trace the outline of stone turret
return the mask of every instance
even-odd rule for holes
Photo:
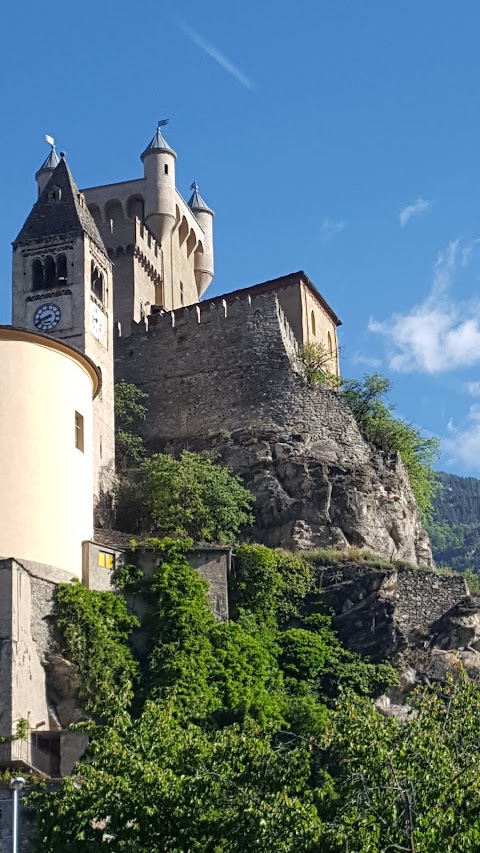
[[[214,274],[213,233],[213,221],[214,213],[208,206],[202,197],[199,192],[198,186],[195,181],[191,186],[193,192],[188,202],[189,206],[196,218],[204,233],[203,247],[203,251],[197,250],[194,256],[194,270],[199,298],[203,295],[213,278]]]
[[[176,197],[175,168],[176,154],[163,137],[161,130],[162,122],[159,122],[156,133],[141,156],[144,167],[144,173],[146,181],[145,206],[145,223],[158,241],[162,245],[173,229],[176,221]]]
[[[35,175],[38,185],[38,195],[40,195],[50,179],[59,162],[59,158],[56,151],[54,142],[52,140],[51,145],[51,149],[47,157],[44,161]]]

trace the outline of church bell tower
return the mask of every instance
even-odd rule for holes
[[[93,428],[94,503],[99,507],[102,496],[108,490],[114,471],[115,446],[114,439],[112,265],[96,225],[72,176],[63,154],[58,158],[52,145],[52,152],[38,172],[39,196],[13,245],[13,325],[45,334],[66,342],[88,356],[101,371],[102,388],[94,402]],[[72,483],[72,498],[74,507],[75,487]]]

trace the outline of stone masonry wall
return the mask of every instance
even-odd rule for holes
[[[455,606],[469,597],[468,585],[460,574],[450,576],[401,565],[389,567],[380,567],[366,563],[348,562],[317,568],[319,586],[323,591],[323,600],[333,613],[333,624],[343,642],[350,648],[375,660],[390,657],[408,646],[424,643],[432,631],[432,626]]]
[[[131,336],[116,340],[116,379],[134,383],[148,393],[149,416],[145,428],[145,437],[152,450],[169,438],[187,438],[223,430],[233,430],[254,424],[281,424],[296,432],[311,432],[355,452],[359,462],[368,460],[369,452],[358,431],[353,418],[334,392],[308,388],[294,368],[295,341],[274,293],[221,306],[216,303],[206,303],[171,314],[155,315],[135,327]]]
[[[297,343],[274,293],[222,303],[205,303],[170,314],[154,315],[135,327],[131,337],[116,339],[115,381],[124,380],[147,392],[148,417],[141,428],[149,450],[179,454],[183,449],[212,451],[239,475],[256,497],[254,538],[272,547],[303,548],[356,545],[384,556],[429,565],[432,559],[428,535],[424,532],[405,469],[397,455],[375,452],[362,438],[352,413],[335,392],[320,386],[310,387],[298,372]]]

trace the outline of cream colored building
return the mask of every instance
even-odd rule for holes
[[[115,459],[113,379],[113,349],[114,333],[112,265],[96,225],[87,208],[84,196],[78,189],[63,156],[56,165],[13,244],[12,314],[14,326],[40,332],[75,347],[89,357],[100,371],[102,379],[101,391],[93,403],[93,488],[96,508],[101,506],[102,497],[110,489]]]
[[[61,342],[40,334],[3,326],[0,330],[0,463],[1,478],[0,501],[0,559],[10,557],[44,564],[64,571],[80,579],[82,575],[81,543],[93,536],[93,401],[101,389],[99,373],[90,359]]]
[[[299,347],[309,344],[316,344],[324,354],[324,370],[338,378],[340,374],[339,351],[337,328],[341,325],[341,321],[303,270],[270,280],[215,297],[209,301],[215,303],[232,303],[247,296],[254,297],[269,293],[275,293]]]
[[[141,155],[145,176],[136,179],[84,189],[83,193],[89,210],[98,228],[113,264],[114,320],[120,324],[122,335],[128,335],[132,320],[137,322],[156,306],[168,310],[195,303],[203,296],[214,275],[213,230],[213,212],[201,197],[196,184],[191,185],[193,191],[187,203],[176,188],[176,153],[165,140],[159,123],[156,133]]]

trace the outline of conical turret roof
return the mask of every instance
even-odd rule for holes
[[[146,148],[143,152],[141,156],[142,161],[147,153],[154,151],[162,151],[167,152],[171,154],[176,158],[176,152],[169,146],[164,137],[161,131],[161,125],[159,124],[156,132],[154,136],[149,143]]]
[[[52,236],[58,236],[66,234],[86,234],[107,254],[105,247],[94,220],[84,202],[63,155],[62,155],[49,180],[32,209],[16,239],[15,243],[24,243]]]
[[[45,171],[52,171],[56,168],[60,161],[58,156],[54,145],[52,145],[51,149],[47,157],[38,170],[36,176]]]
[[[202,197],[199,192],[198,184],[194,181],[191,186],[193,192],[188,202],[189,206],[193,212],[198,211],[203,211],[208,212],[213,214],[213,212],[206,203]]]

